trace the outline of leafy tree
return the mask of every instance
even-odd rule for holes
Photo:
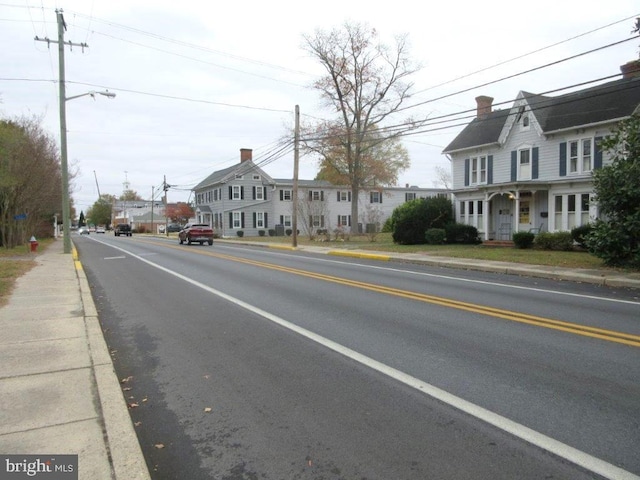
[[[25,242],[31,236],[49,231],[49,226],[56,213],[60,213],[61,205],[61,172],[56,143],[52,137],[42,130],[38,119],[21,118],[13,120],[0,120],[0,245],[10,249]]]
[[[111,225],[113,202],[113,197],[107,193],[100,196],[100,197],[87,212],[87,217],[90,223],[96,225]]]
[[[409,154],[398,138],[386,138],[379,132],[377,127],[373,126],[370,133],[362,144],[362,153],[359,178],[360,188],[393,185],[397,183],[398,174],[409,168],[410,164]],[[308,147],[320,154],[320,169],[315,180],[325,180],[335,185],[352,185],[353,181],[343,147],[345,139],[337,130],[334,134],[328,136],[321,142],[314,142],[315,146]]]
[[[392,237],[395,243],[404,244],[422,244],[426,243],[425,232],[430,229],[444,229],[448,223],[453,222],[453,204],[448,198],[440,197],[432,197],[428,198],[419,198],[405,203],[394,210],[392,214],[390,223],[392,230]]]
[[[167,217],[174,223],[184,224],[188,222],[188,220],[194,216],[194,211],[192,207],[187,203],[183,202],[178,202],[177,204],[169,205],[167,207]]]
[[[304,48],[324,67],[325,73],[314,85],[327,105],[336,114],[335,118],[305,128],[301,141],[304,147],[320,157],[322,177],[331,178],[336,175],[351,187],[352,198],[357,199],[360,189],[371,186],[377,181],[383,184],[394,183],[399,171],[409,165],[405,154],[396,148],[398,140],[405,133],[424,124],[425,120],[417,122],[411,119],[396,120],[394,127],[383,128],[383,123],[390,121],[400,112],[400,107],[410,96],[411,83],[407,83],[407,78],[418,70],[409,62],[406,36],[398,37],[393,48],[379,43],[377,32],[363,24],[344,23],[343,28],[330,31],[317,30],[314,35],[304,35]],[[358,202],[354,201],[351,206],[351,219],[358,219]],[[386,148],[393,152],[391,157],[383,157],[381,153]],[[355,221],[351,231],[357,230]],[[385,158],[389,161],[385,166]]]
[[[596,200],[602,217],[595,222],[592,231],[587,235],[586,243],[591,253],[603,259],[606,264],[616,266],[640,267],[640,115],[636,114],[622,121],[612,134],[603,140],[601,145],[603,150],[611,153],[611,163],[595,171],[593,175]]]

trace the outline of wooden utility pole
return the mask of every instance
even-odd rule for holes
[[[70,231],[71,227],[70,216],[69,183],[69,179],[67,155],[66,103],[64,49],[67,44],[71,49],[74,45],[85,49],[88,45],[84,43],[77,44],[70,41],[65,43],[64,38],[64,32],[66,29],[66,25],[64,21],[62,8],[56,10],[58,29],[58,40],[54,41],[47,38],[41,39],[36,36],[34,40],[58,44],[59,70],[59,94],[60,116],[61,150],[62,197],[63,242],[63,250],[65,254],[71,253],[71,246]]]
[[[297,248],[297,218],[298,196],[298,181],[299,159],[299,145],[300,129],[299,118],[300,116],[298,104],[295,107],[295,118],[294,141],[294,162],[293,183],[292,202],[293,206],[292,217],[292,246]]]

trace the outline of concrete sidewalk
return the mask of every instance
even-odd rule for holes
[[[78,454],[78,478],[82,480],[122,480],[150,478],[103,335],[86,277],[79,262],[71,255],[63,253],[63,240],[56,240],[45,251],[36,253],[37,266],[19,279],[7,305],[0,310],[0,454],[45,455]]]

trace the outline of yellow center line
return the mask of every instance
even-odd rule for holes
[[[640,348],[640,336],[568,322],[487,306],[480,305],[461,301],[364,282],[282,266],[274,264],[208,251],[190,250],[195,253],[274,270],[329,282],[409,299],[503,319],[561,331],[623,344]],[[185,250],[185,247],[169,245],[169,248]],[[159,243],[156,245],[168,246]]]

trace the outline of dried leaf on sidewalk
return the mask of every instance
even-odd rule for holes
[[[161,443],[159,443],[154,445],[156,449],[161,449],[165,447],[165,445]]]
[[[130,377],[127,377],[121,380],[121,383],[127,383],[133,379],[133,376],[128,376]]]
[[[141,426],[142,424],[142,422],[140,421],[136,421],[138,422],[134,422],[134,426],[137,427]]]
[[[204,407],[204,412],[206,413],[210,413],[212,410],[212,408],[210,407],[206,407],[205,409]]]
[[[136,408],[140,406],[138,405],[140,404],[136,403],[133,402],[128,404],[129,408]]]

